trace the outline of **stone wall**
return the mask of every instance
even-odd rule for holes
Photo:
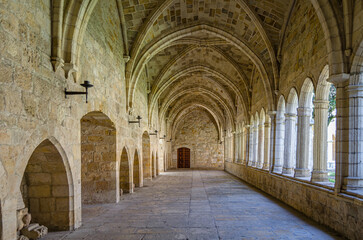
[[[94,113],[89,113],[81,119],[81,170],[82,192],[82,203],[109,203],[116,202],[116,139],[116,131],[111,121],[103,114],[99,112],[92,112]]]
[[[265,192],[289,205],[299,211],[303,213],[310,218],[333,229],[342,234],[350,239],[360,239],[363,234],[362,221],[363,223],[363,203],[362,199],[341,193],[337,194],[331,189],[325,188],[302,181],[287,177],[270,173],[266,171],[256,169],[239,164],[231,163],[225,163],[225,170],[238,177]]]
[[[171,168],[177,168],[177,148],[184,147],[190,148],[190,164],[191,168],[223,168],[223,144],[220,144],[218,140],[218,132],[210,116],[203,110],[199,110],[197,109],[185,116],[180,122],[175,134],[175,140],[172,141],[172,153],[173,159]]]
[[[16,239],[16,222],[17,198],[23,176],[31,155],[38,145],[47,138],[56,144],[71,180],[69,196],[74,197],[71,202],[73,206],[72,225],[76,228],[81,225],[81,126],[80,122],[83,116],[90,112],[97,111],[102,112],[113,122],[116,133],[116,160],[118,167],[123,147],[127,146],[129,151],[133,153],[136,149],[141,150],[142,142],[141,137],[143,132],[148,131],[147,120],[146,88],[138,85],[135,95],[135,99],[143,99],[141,103],[134,106],[134,115],[128,116],[126,109],[126,87],[124,75],[125,64],[123,58],[123,49],[120,20],[116,10],[116,1],[99,1],[92,14],[83,38],[83,43],[81,47],[77,78],[71,75],[66,79],[64,70],[60,67],[55,73],[51,61],[51,10],[50,1],[0,1],[0,96],[0,151],[1,155],[0,174],[0,195],[3,218],[3,239]],[[70,96],[65,99],[64,88],[74,91],[81,91],[85,90],[78,85],[87,79],[95,86],[89,90],[89,103],[85,104],[85,96]],[[140,129],[137,124],[128,124],[128,118],[136,118],[137,114],[143,116]],[[128,160],[132,164],[133,154],[130,154]],[[119,180],[114,191],[119,192]],[[114,175],[119,179],[119,168]],[[156,142],[151,142],[152,147],[156,149]],[[118,195],[114,200],[118,202]]]

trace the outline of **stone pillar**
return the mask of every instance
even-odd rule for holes
[[[348,160],[343,167],[345,171],[345,176],[343,182],[343,189],[363,189],[363,83],[358,85],[352,85],[348,86],[346,90],[348,91],[349,97],[349,156]]]
[[[248,160],[247,162],[248,166],[252,166],[252,164],[254,156],[253,153],[254,155],[254,130],[253,132],[254,128],[253,125],[250,125],[249,132],[249,145],[248,143],[249,149],[249,153]]]
[[[245,134],[246,129],[244,128],[242,129],[241,138],[241,164],[244,164],[246,159],[245,158],[245,154],[246,150],[245,145],[246,144],[245,141],[246,141]]]
[[[256,123],[253,127],[253,156],[252,167],[256,167],[257,166],[258,154],[258,126]]]
[[[268,114],[270,118],[271,127],[270,128],[270,136],[269,145],[270,143],[269,150],[269,167],[268,169],[271,173],[274,169],[275,156],[276,140],[276,111],[269,111]]]
[[[313,142],[315,147],[313,153],[313,170],[311,178],[312,182],[328,182],[327,161],[327,134],[328,114],[328,110],[329,102],[322,100],[315,100],[314,103],[315,108],[314,127],[314,138]]]
[[[307,108],[299,107],[298,110],[298,127],[297,146],[296,167],[294,177],[310,177],[310,171],[308,167],[309,162],[310,150],[310,125],[312,110],[311,108]]]
[[[269,122],[265,122],[264,127],[264,155],[263,170],[269,170],[270,150],[270,141],[271,123]]]
[[[293,162],[295,158],[294,153],[295,153],[294,149],[296,146],[296,115],[294,114],[288,113],[286,114],[285,115],[285,134],[284,143],[285,141],[284,147],[285,145],[284,152],[284,158],[282,172],[284,174],[292,174],[294,169]]]
[[[264,124],[262,121],[258,127],[258,157],[256,167],[258,168],[262,168],[264,160]]]
[[[284,151],[285,145],[284,147],[285,137],[285,121],[284,117],[278,117],[280,118],[276,118],[276,131],[275,144],[274,163],[273,172],[277,173],[281,173],[282,171],[282,166],[284,158]]]
[[[234,145],[233,143],[234,147],[234,163],[237,163],[239,158],[238,156],[239,154],[239,143],[238,145],[239,139],[239,134],[235,132],[234,135]]]

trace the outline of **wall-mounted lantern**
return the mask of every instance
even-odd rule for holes
[[[130,123],[128,124],[133,123],[138,123],[140,128],[140,123],[141,121],[139,120],[143,119],[139,116],[138,115],[136,119],[138,120],[129,121],[131,120],[127,121]]]
[[[157,135],[158,131],[156,130],[155,129],[154,133],[149,133],[149,135]]]
[[[165,136],[164,134],[162,138],[158,138],[161,139],[165,139],[166,138],[166,134]]]
[[[88,103],[88,88],[90,88],[94,86],[88,81],[83,81],[85,82],[79,85],[83,86],[86,90],[85,92],[75,91],[67,91],[67,88],[65,88],[65,98],[67,98],[67,95],[86,95],[86,103]]]

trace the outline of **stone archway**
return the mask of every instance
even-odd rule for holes
[[[133,179],[134,187],[140,187],[140,169],[139,158],[137,149],[136,148],[134,156],[133,169]]]
[[[120,188],[122,192],[120,193],[128,193],[132,192],[132,188],[130,179],[129,160],[128,154],[125,146],[122,151],[120,165]]]
[[[81,173],[82,195],[82,203],[88,204],[97,203],[107,203],[116,202],[116,150],[116,130],[113,123],[106,115],[101,112],[90,112],[81,119]]]
[[[143,178],[146,179],[151,179],[152,175],[151,169],[150,150],[150,138],[147,132],[145,131],[142,136],[142,145],[143,163]]]
[[[31,155],[25,170],[20,187],[21,196],[18,200],[18,211],[25,213],[22,209],[27,208],[32,217],[32,222],[46,226],[51,231],[61,231],[73,229],[74,224],[73,195],[71,191],[72,180],[69,179],[70,173],[67,172],[62,156],[53,143],[48,139],[41,142]]]

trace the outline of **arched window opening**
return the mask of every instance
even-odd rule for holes
[[[283,163],[282,174],[291,175],[295,172],[294,171],[296,160],[296,145],[297,137],[296,133],[297,131],[296,127],[297,121],[297,116],[298,98],[297,93],[295,89],[291,89],[287,99],[285,118],[285,127],[284,150],[284,159]]]
[[[264,135],[265,119],[265,113],[263,108],[260,113],[260,119],[258,127],[258,157],[257,168],[261,168],[263,167],[264,159],[264,140],[265,133]]]
[[[312,167],[312,149],[313,145],[311,144],[312,140],[312,121],[313,103],[312,103],[314,95],[314,86],[311,79],[307,78],[304,82],[301,90],[299,102],[298,115],[297,150],[296,162],[295,177],[306,178],[310,178],[311,168],[308,166]]]
[[[284,160],[284,151],[285,145],[284,147],[285,137],[285,100],[283,96],[280,96],[277,108],[276,120],[276,124],[275,155],[275,160],[273,168],[273,172],[278,173],[282,173],[282,167]]]

